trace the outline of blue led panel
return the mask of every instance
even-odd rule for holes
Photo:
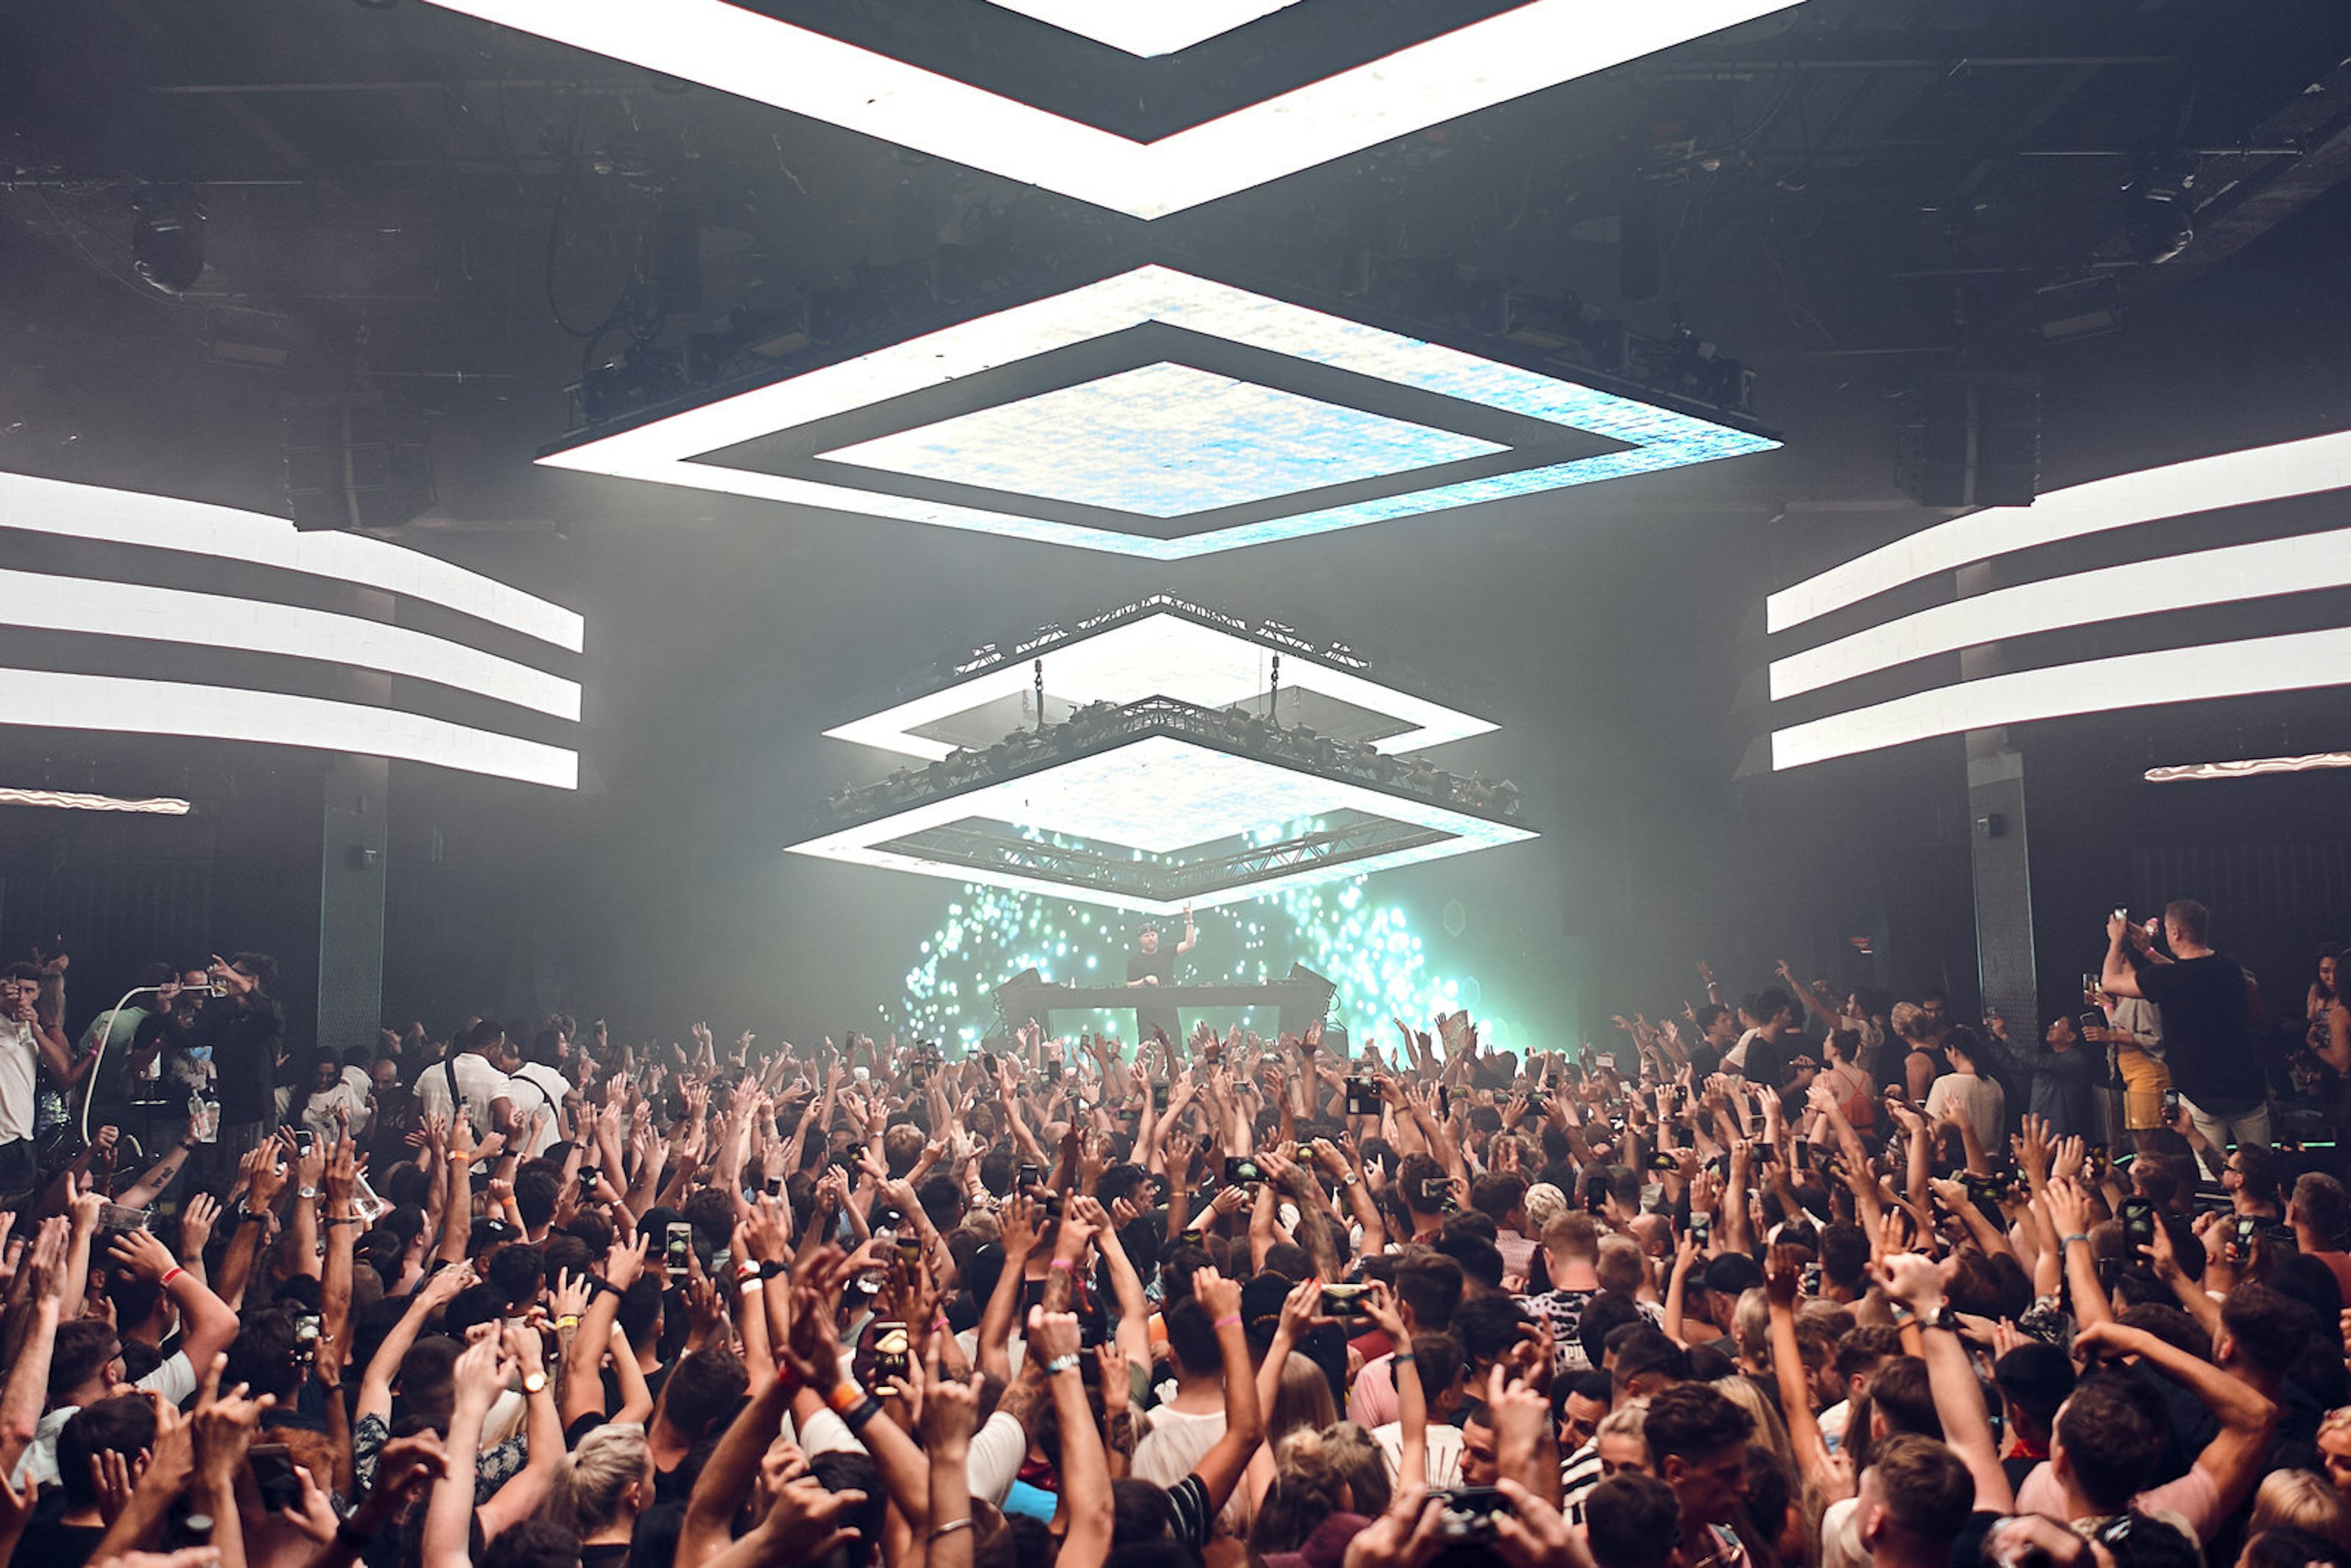
[[[1506,450],[1497,443],[1423,426],[1164,361],[1058,391],[999,405],[822,454],[832,461],[1162,517],[1171,517]]]

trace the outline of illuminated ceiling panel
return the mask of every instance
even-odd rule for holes
[[[1138,217],[1158,218],[1791,6],[1790,0],[1678,0],[1673,5],[1596,5],[1589,0],[1534,0],[1146,142],[1105,130],[723,0],[432,0],[442,7],[818,120]],[[1086,15],[1113,10],[1102,0],[1085,0]],[[1209,22],[1237,7],[1204,6]],[[1188,4],[1164,7],[1169,16],[1192,13]],[[1077,0],[1055,8],[1076,14]]]
[[[2142,777],[2148,782],[2214,781],[2313,771],[2351,769],[2351,752],[2330,752],[2239,759],[2208,763],[2161,766],[2146,769]]]
[[[955,882],[1030,891],[1141,913],[1163,915],[1251,900],[1275,892],[1531,840],[1531,830],[1466,812],[1405,791],[1392,792],[1165,735],[1153,735],[1016,778],[981,783],[794,844],[793,852],[847,863],[916,873]],[[1370,837],[1363,852],[1321,859],[1301,853],[1290,864],[1256,864],[1231,882],[1158,898],[1113,874],[1132,867],[1180,876],[1187,859],[1259,830],[1296,831],[1298,817],[1342,813],[1376,825],[1391,848]],[[1096,881],[1048,873],[1042,839],[1080,838],[1110,872]],[[935,846],[961,835],[982,848],[975,853],[949,855]]]
[[[1408,730],[1374,742],[1382,753],[1402,754],[1495,729],[1493,723],[1296,653],[1167,611],[1118,622],[1101,631],[1040,649],[1048,695],[1078,706],[1099,701],[1125,705],[1154,695],[1172,697],[1213,710],[1247,701],[1269,690],[1269,660],[1280,654],[1283,687],[1311,691],[1407,725]],[[916,732],[957,714],[1029,691],[1033,678],[1031,656],[1017,655],[962,681],[825,732],[827,736],[931,761],[946,758],[955,747]]]
[[[992,4],[1138,57],[1151,57],[1174,53],[1294,5],[1298,0],[991,0]]]
[[[618,431],[585,436],[541,456],[549,465],[1168,560],[1770,450],[1776,440],[1728,424],[1155,265],[1146,266]],[[862,442],[1005,404],[1032,403],[1050,391],[1180,358],[1210,359],[1246,358],[1254,382],[1486,443],[1495,451],[1351,484],[1339,465],[1313,476],[1316,488],[1282,498],[1172,517],[1079,505],[1046,495],[887,474],[823,459],[847,424]],[[1184,399],[1150,413],[1158,452],[1191,450],[1201,466],[1232,433],[1217,407]],[[1014,465],[1021,475],[1047,474],[1060,455],[1050,440],[1007,452],[957,454],[955,462]],[[1308,467],[1284,457],[1284,486],[1309,476]]]
[[[1501,445],[1163,361],[1016,402],[1006,403],[821,454],[826,460],[1161,517],[1171,517],[1503,451]]]
[[[0,788],[0,806],[10,806],[177,816],[189,814],[193,804],[185,799],[172,797],[127,798],[84,792],[18,788]]]

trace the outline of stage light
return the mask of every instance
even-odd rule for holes
[[[572,751],[392,709],[298,695],[193,684],[22,669],[0,669],[0,724],[257,742],[390,758],[565,789],[578,788],[578,754]]]
[[[1237,756],[1169,735],[1156,734],[1024,775],[915,802],[895,812],[841,828],[789,846],[793,853],[991,886],[1022,890],[1144,914],[1175,915],[1188,904],[1203,908],[1253,900],[1276,892],[1533,839],[1532,831],[1468,814],[1407,793],[1393,794],[1248,756]],[[1185,895],[1155,899],[1121,885],[1083,885],[1016,869],[984,869],[906,846],[920,834],[969,821],[1028,824],[1092,847],[1100,855],[1126,852],[1129,864],[1247,834],[1268,822],[1289,822],[1345,810],[1427,831],[1425,840],[1344,860],[1301,860],[1289,870]]]
[[[2351,530],[2338,530],[2165,557],[2046,579],[1970,596],[1896,619],[1770,664],[1770,695],[1775,702],[1922,658],[2051,630],[2242,600],[2351,586]]]
[[[1919,579],[2016,550],[2153,521],[2351,486],[2351,431],[2171,464],[2045,493],[2032,507],[1990,508],[1928,527],[1768,597],[1767,631],[1776,633]]]
[[[2143,779],[2151,783],[2220,780],[2320,770],[2351,768],[2351,752],[2335,751],[2288,757],[2273,757],[2196,764],[2162,766],[2144,770]]]
[[[576,612],[433,556],[380,539],[346,533],[299,533],[285,519],[182,499],[13,475],[0,475],[0,528],[183,552],[286,570],[370,588],[434,604],[576,653],[583,648],[584,621]]]
[[[192,809],[190,800],[175,798],[122,798],[93,793],[0,787],[0,806],[17,806],[39,808],[179,816],[187,814]]]
[[[1173,561],[1447,508],[1578,486],[1771,449],[1779,443],[1761,434],[1157,266],[1146,266],[623,430],[589,436],[539,458],[549,465]],[[1051,518],[1017,492],[984,507],[905,496],[857,485],[857,469],[842,461],[822,465],[820,477],[735,468],[706,455],[894,401],[1081,344],[1123,352],[1122,333],[1155,322],[1203,337],[1470,405],[1462,417],[1490,423],[1494,412],[1619,444],[1610,450],[1557,462],[1537,443],[1516,468],[1167,537],[1149,514],[1134,513],[1134,528]],[[1048,482],[1065,448],[1100,455],[1114,442],[1200,455],[1182,484],[1199,485],[1226,455],[1259,439],[1228,420],[1238,409],[1264,408],[1263,390],[1139,411],[1145,423],[1106,429],[1097,417],[1119,399],[1098,386],[1077,401],[1021,393],[984,401],[999,381],[972,387],[992,417],[980,427],[940,420],[874,444],[903,464],[919,455],[926,476],[954,476],[967,484]],[[1439,448],[1418,436],[1378,459],[1391,476],[1444,460]],[[1331,405],[1311,413],[1322,440],[1343,439],[1356,413]],[[1272,483],[1287,487],[1304,473],[1290,466]]]
[[[1080,706],[1102,700],[1123,706],[1150,696],[1167,696],[1209,709],[1222,709],[1262,695],[1267,687],[1264,643],[1180,612],[1178,601],[1162,600],[1169,608],[1128,618],[1021,653],[945,687],[826,731],[827,737],[935,761],[949,757],[953,743],[919,733],[957,715],[1025,693],[1031,686],[1030,657],[1045,660],[1049,695]],[[1372,742],[1383,755],[1409,752],[1494,730],[1493,723],[1321,662],[1292,647],[1283,661],[1282,686],[1313,693],[1405,725],[1403,732]]]
[[[2326,630],[2124,655],[1990,676],[1918,693],[1772,732],[1772,768],[1782,770],[1938,736],[2088,713],[2351,684],[2351,629]]]
[[[430,682],[575,721],[581,717],[580,685],[462,644],[382,622],[269,601],[127,582],[0,570],[0,625],[225,648],[317,660]]]
[[[1299,0],[1185,0],[1179,5],[1162,0],[990,0],[998,6],[1138,57],[1152,57],[1175,53],[1297,4]]]
[[[1680,4],[1595,7],[1584,0],[1535,0],[1149,142],[1138,141],[718,0],[431,0],[443,7],[839,126],[1144,219],[1158,218],[1784,8],[1792,0],[1681,0]]]
[[[819,454],[829,461],[1156,517],[1170,517],[1505,451],[1499,444],[1423,426],[1162,361],[1081,384]]]

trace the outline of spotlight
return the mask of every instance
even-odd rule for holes
[[[178,296],[195,285],[204,268],[205,211],[190,192],[173,189],[152,192],[135,206],[132,242],[132,267],[142,280],[163,293]]]

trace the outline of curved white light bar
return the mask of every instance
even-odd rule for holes
[[[2074,486],[2041,496],[2032,507],[1990,508],[1928,527],[1768,597],[1766,631],[1775,633],[1921,578],[2022,549],[2147,522],[2351,486],[2351,431],[2196,459]]]
[[[1888,622],[1770,664],[1770,697],[1782,700],[1919,659],[2036,632],[2147,614],[2289,593],[2351,586],[2351,530],[2336,530],[2146,560],[2062,576],[1967,597]]]
[[[1985,677],[1899,698],[1772,732],[1772,767],[1777,770],[1968,730],[2116,709],[2351,684],[2351,628],[2328,630],[2148,652]]]
[[[277,744],[390,758],[564,789],[578,788],[578,755],[571,751],[401,711],[306,696],[192,684],[20,669],[0,669],[0,723],[58,728],[118,731]]]
[[[469,647],[386,622],[292,605],[155,586],[0,570],[0,625],[137,638],[320,660],[435,683],[578,722],[582,712],[580,684]]]
[[[1131,140],[718,0],[432,0],[442,7],[718,89],[1145,219],[1157,218],[1789,6],[1793,0],[1682,0],[1671,5],[1595,5],[1588,0],[1538,0],[1148,143]]]
[[[2163,766],[2146,769],[2142,778],[2148,782],[2209,781],[2328,769],[2351,768],[2351,752],[2337,751],[2294,756],[2241,759],[2211,763]]]
[[[177,798],[124,798],[82,792],[0,787],[0,805],[147,814],[186,815],[192,810],[191,801]]]
[[[1152,696],[1169,696],[1215,709],[1258,695],[1266,689],[1265,661],[1284,652],[1176,615],[1158,612],[1042,651],[1048,694],[1080,705],[1103,699],[1123,705]],[[945,759],[955,747],[913,732],[993,701],[1019,695],[1032,688],[1031,660],[1026,657],[1006,662],[974,677],[824,732],[828,737],[931,760]],[[1302,688],[1412,725],[1413,728],[1374,743],[1382,753],[1405,753],[1494,730],[1495,724],[1292,653],[1282,661],[1282,686]]]
[[[1134,55],[1150,57],[1172,54],[1294,5],[1298,0],[990,0],[996,5]]]
[[[0,475],[0,528],[173,550],[276,568],[367,587],[442,606],[576,653],[583,647],[584,621],[579,614],[453,563],[380,539],[345,532],[298,532],[285,519],[186,500],[13,475]]]

